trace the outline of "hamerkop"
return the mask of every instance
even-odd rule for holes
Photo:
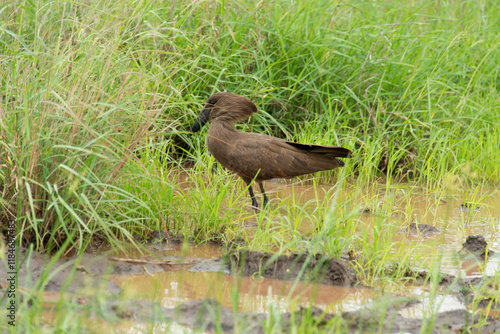
[[[256,105],[246,98],[229,92],[220,92],[214,94],[209,98],[200,114],[191,128],[191,132],[198,132],[202,126],[210,120],[212,121],[207,136],[207,145],[209,150],[218,162],[226,168],[240,176],[248,186],[253,208],[259,207],[250,183],[254,180],[259,184],[263,197],[263,207],[267,205],[268,199],[265,193],[262,182],[274,178],[292,178],[297,176],[336,168],[344,165],[343,161],[337,159],[337,157],[350,157],[350,150],[341,147],[322,145],[311,145],[292,142],[263,134],[251,133],[238,131],[234,128],[236,122],[247,120],[257,109]]]

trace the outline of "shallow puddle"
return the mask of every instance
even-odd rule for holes
[[[494,256],[484,263],[465,261],[458,257],[457,252],[462,248],[462,244],[468,235],[480,235],[484,236],[489,245],[490,249],[500,251],[500,190],[488,188],[479,192],[440,197],[432,193],[425,193],[425,189],[412,187],[406,184],[390,186],[388,191],[385,187],[372,189],[364,194],[343,194],[338,202],[348,206],[349,210],[361,212],[356,219],[361,222],[359,228],[366,229],[374,225],[377,220],[385,220],[384,224],[396,226],[401,231],[393,236],[393,241],[404,244],[417,243],[430,247],[422,247],[418,255],[417,262],[428,263],[433,259],[440,257],[442,272],[459,276],[492,275],[499,270],[500,257]],[[281,200],[289,200],[301,205],[313,206],[318,202],[323,201],[326,193],[331,193],[331,185],[326,185],[288,184],[281,182],[269,182],[266,187],[270,189],[270,193]],[[434,234],[425,234],[407,235],[403,230],[411,223],[427,224],[438,228],[441,232]],[[302,233],[310,233],[315,229],[305,217],[298,228]],[[471,209],[465,211],[461,206],[464,202],[472,203]]]
[[[373,289],[330,286],[301,282],[297,283],[265,278],[240,277],[229,273],[192,271],[196,268],[187,266],[185,269],[178,269],[152,275],[115,275],[111,279],[124,289],[131,298],[148,300],[157,302],[166,307],[173,307],[186,301],[208,298],[213,298],[219,300],[223,306],[233,310],[236,302],[238,311],[247,312],[267,312],[272,304],[282,311],[289,311],[298,306],[308,307],[314,305],[329,311],[334,312],[345,310],[355,310],[382,294]],[[187,259],[198,258],[214,259],[220,257],[223,252],[222,247],[208,244],[196,245],[164,245],[152,245],[158,257],[181,256]]]
[[[332,313],[344,310],[355,310],[368,303],[382,294],[373,289],[330,286],[307,283],[299,283],[263,278],[240,277],[230,274],[203,272],[178,271],[161,273],[150,276],[143,275],[112,277],[113,281],[118,284],[133,298],[139,298],[157,302],[166,307],[173,307],[186,301],[208,298],[218,299],[224,307],[232,309],[237,305],[238,311],[247,312],[268,312],[272,305],[281,311],[290,311],[298,306],[308,307],[314,305]]]
[[[500,252],[499,226],[500,222],[500,191],[493,189],[488,189],[472,194],[461,194],[443,197],[406,185],[394,185],[356,194],[341,194],[339,202],[343,209],[356,211],[359,228],[368,229],[383,219],[385,226],[397,227],[401,233],[394,233],[393,241],[401,245],[418,244],[429,246],[418,248],[421,252],[415,255],[415,261],[424,265],[439,259],[441,266],[440,271],[462,277],[484,275],[494,275],[499,269],[499,256],[493,256],[484,263],[461,258],[458,254],[467,235],[481,234],[485,237],[491,249]],[[381,290],[366,288],[354,288],[290,282],[264,278],[238,277],[232,274],[216,272],[192,272],[188,267],[151,275],[122,275],[113,277],[113,281],[122,287],[131,298],[155,301],[166,307],[173,307],[181,303],[196,299],[213,298],[229,309],[247,312],[268,312],[272,305],[282,311],[294,310],[298,306],[317,306],[328,312],[335,313],[358,309],[382,296]],[[289,184],[268,181],[266,188],[274,203],[286,200],[305,207],[313,213],[317,203],[334,196],[330,185]],[[465,308],[463,301],[453,295],[446,295],[438,298],[432,306],[429,302],[429,290],[417,287],[409,287],[403,294],[418,298],[423,302],[405,310],[402,315],[406,317],[422,318],[438,308],[440,312]],[[155,245],[148,249],[159,257],[178,256],[189,258],[219,258],[225,251],[220,247],[209,245],[188,246],[184,245],[169,246]],[[427,224],[438,228],[441,232],[433,234],[408,234],[403,230],[411,223]],[[315,228],[306,216],[295,229],[309,234]],[[459,206],[465,202],[474,203],[470,210],[464,210]],[[288,214],[284,209],[280,209],[283,214]],[[248,224],[250,230],[253,224]]]

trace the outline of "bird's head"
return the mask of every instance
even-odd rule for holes
[[[257,112],[257,108],[255,104],[248,99],[239,95],[227,92],[220,92],[212,95],[206,102],[202,111],[191,128],[191,132],[197,132],[210,120],[217,119],[232,123],[247,120],[253,113]]]

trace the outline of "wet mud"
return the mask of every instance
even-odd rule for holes
[[[403,276],[407,278],[411,279],[411,283],[414,285],[423,285],[430,279],[431,275],[428,271],[415,271],[408,268]],[[447,287],[454,283],[457,277],[453,275],[444,273],[438,273],[437,284],[441,287]]]
[[[500,289],[500,287],[496,285],[491,277],[475,277],[473,278],[466,278],[461,281],[460,291],[462,292],[466,303],[470,304],[474,303],[474,299],[480,300],[477,303],[478,307],[483,308],[490,308],[495,310],[500,311],[500,302],[497,298],[493,298],[490,296],[481,295],[477,296],[475,292],[486,287],[488,292],[489,290],[494,297]],[[497,313],[499,316],[500,314],[498,311]]]
[[[340,328],[336,326],[336,330],[357,332],[412,333],[419,333],[423,329],[433,328],[431,333],[476,333],[474,326],[481,322],[481,333],[494,333],[500,331],[500,319],[475,315],[466,310],[454,310],[440,313],[435,319],[420,319],[404,317],[400,313],[407,308],[412,307],[417,301],[406,298],[389,297],[382,300],[372,306],[357,311],[347,312],[341,312],[336,314],[326,313],[321,309],[316,307],[300,308],[293,313],[287,312],[281,313],[279,319],[273,318],[267,313],[239,312],[235,314],[229,309],[223,306],[216,299],[205,299],[190,301],[171,308],[162,307],[153,302],[141,301],[130,301],[126,304],[121,301],[110,301],[105,306],[109,313],[113,313],[120,318],[142,322],[151,322],[155,321],[174,322],[197,329],[213,332],[224,332],[229,333],[238,332],[253,333],[257,334],[264,333],[271,323],[276,332],[288,332],[292,325],[305,326],[313,326],[317,329],[325,328],[332,319],[338,317],[340,321]]]
[[[241,250],[237,253],[233,253],[229,256],[231,261],[236,264],[241,273],[246,276],[260,275],[264,277],[285,280],[303,280],[330,285],[346,286],[355,285],[358,281],[354,273],[350,271],[348,265],[342,261],[317,254],[305,253],[279,256],[272,254]]]
[[[49,291],[59,291],[64,287],[65,291],[73,293],[79,290],[85,290],[99,288],[106,291],[110,294],[117,294],[121,292],[121,288],[114,283],[102,277],[111,270],[111,264],[108,260],[90,255],[85,255],[80,258],[61,259],[52,263],[49,255],[31,251],[25,247],[20,247],[18,255],[18,263],[22,263],[18,271],[18,286],[27,289],[31,288],[36,282],[41,283],[42,274],[46,273],[47,267],[51,268],[50,273],[44,282],[44,290]],[[6,282],[8,270],[3,262],[0,266],[0,282]],[[121,268],[130,267],[124,264],[116,267],[119,272]],[[154,271],[154,267],[149,269]],[[70,285],[66,286],[70,280]]]
[[[399,231],[410,235],[430,235],[434,234],[441,233],[441,230],[431,225],[419,223],[411,223],[405,230]]]
[[[81,256],[60,259],[52,262],[49,255],[43,254],[20,246],[18,258],[21,265],[18,272],[19,286],[26,289],[32,288],[35,282],[39,282],[47,267],[51,268],[50,273],[44,283],[44,291],[60,291],[64,286],[64,291],[71,293],[86,291],[90,289],[99,288],[111,295],[121,293],[122,289],[108,278],[113,275],[136,275],[145,274],[149,275],[162,272],[186,269],[197,271],[228,271],[220,259],[192,258],[173,256],[134,258],[96,256],[85,253]],[[0,266],[0,282],[6,282],[8,277],[5,263]],[[71,281],[70,285],[66,287],[67,281]]]
[[[485,239],[482,235],[471,235],[466,238],[466,241],[462,245],[463,247],[460,253],[466,256],[471,255],[481,260],[485,260],[487,256],[490,257],[496,253],[494,251],[488,248],[488,244]]]
[[[366,331],[370,332],[381,331],[387,333],[420,333],[422,329],[432,327],[431,333],[475,333],[479,332],[472,327],[483,321],[479,315],[475,316],[466,310],[454,310],[440,313],[431,323],[431,319],[417,319],[404,317],[397,313],[401,309],[395,308],[389,309],[384,312],[376,309],[367,309],[343,315],[350,324],[349,328],[354,331]],[[492,317],[486,317],[488,324],[481,327],[480,333],[497,333],[500,329],[500,321]],[[384,319],[383,323],[379,319]]]
[[[166,232],[162,230],[154,230],[149,234],[149,238],[152,239],[153,242],[157,242],[166,241],[170,240],[171,236]]]

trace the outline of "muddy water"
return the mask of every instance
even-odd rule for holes
[[[299,306],[307,307],[311,304],[333,312],[341,310],[355,310],[377,297],[381,294],[372,289],[337,287],[303,283],[285,282],[273,279],[241,277],[229,274],[206,272],[191,272],[182,271],[160,273],[150,276],[139,275],[130,277],[122,276],[113,278],[114,282],[118,284],[132,296],[157,302],[166,307],[173,307],[181,303],[196,299],[211,298],[219,300],[223,306],[245,312],[267,312],[272,304],[283,312]]]
[[[398,233],[394,235],[393,240],[402,244],[415,243],[429,246],[420,248],[416,260],[420,263],[431,263],[433,259],[440,258],[442,272],[459,276],[492,275],[499,270],[499,257],[495,256],[485,263],[460,259],[457,254],[468,235],[483,235],[487,241],[491,249],[500,251],[500,191],[492,188],[486,188],[479,191],[446,195],[429,192],[424,189],[410,186],[406,184],[398,184],[388,188],[379,185],[371,189],[366,190],[361,194],[354,191],[340,195],[339,203],[345,203],[353,211],[371,211],[360,215],[356,219],[361,222],[358,229],[370,229],[379,220],[384,220],[384,223],[397,226],[402,230],[411,223],[428,224],[440,229],[440,233],[430,235]],[[326,193],[330,192],[330,198],[333,196],[330,185],[322,185],[314,186],[302,183],[288,184],[281,182],[269,182],[266,186],[270,191],[271,195],[280,200],[293,201],[299,205],[307,204],[312,210],[317,202],[323,201]],[[297,228],[303,233],[310,233],[315,229],[307,218],[302,220],[301,225]],[[464,210],[461,206],[464,202],[472,203],[472,210]]]
[[[314,305],[332,312],[347,310],[355,310],[381,295],[378,291],[371,289],[330,286],[301,282],[297,283],[265,278],[243,277],[226,272],[206,272],[194,271],[194,267],[188,266],[152,275],[118,275],[112,276],[112,281],[118,284],[131,298],[147,300],[156,302],[165,307],[173,307],[181,303],[197,299],[212,298],[219,300],[223,306],[243,312],[267,312],[271,305],[282,311],[289,311],[298,306],[308,307]],[[155,254],[160,257],[171,256],[180,256],[186,259],[214,259],[220,257],[224,251],[220,246],[203,244],[193,245],[154,246]]]
[[[397,233],[393,235],[393,241],[402,245],[413,244],[425,245],[415,256],[415,262],[424,265],[441,260],[441,272],[462,276],[492,275],[499,270],[499,257],[495,256],[484,263],[461,259],[457,253],[468,235],[480,234],[485,237],[491,249],[500,252],[500,191],[493,189],[484,189],[474,192],[443,195],[427,191],[407,185],[395,185],[390,187],[382,186],[367,190],[340,194],[339,201],[344,209],[360,212],[356,218],[359,223],[358,229],[369,229],[381,220],[403,231],[409,223],[429,224],[436,227],[442,231],[433,235]],[[271,279],[240,277],[235,275],[212,272],[193,272],[185,268],[152,275],[116,276],[112,280],[126,290],[131,297],[155,301],[166,307],[171,307],[190,300],[206,298],[216,298],[227,308],[240,311],[267,312],[272,304],[282,310],[292,310],[297,306],[308,306],[312,304],[332,313],[357,309],[381,296],[381,291],[373,289],[337,287],[279,281]],[[312,214],[320,201],[330,200],[333,195],[330,184],[314,186],[310,184],[267,182],[266,189],[274,203],[285,200],[304,207]],[[161,248],[152,251],[163,256],[178,256],[200,258],[216,258],[223,254],[223,249],[213,246],[201,245],[192,247],[180,246]],[[433,306],[426,302],[429,292],[421,288],[409,287],[403,294],[421,297],[422,303],[406,310],[404,316],[422,318]],[[439,303],[441,311],[466,308],[455,295],[442,296]],[[315,230],[314,222],[306,217],[295,227],[304,234]],[[464,202],[472,203],[478,210],[464,210],[459,207]],[[287,214],[286,209],[280,209],[283,215]]]

